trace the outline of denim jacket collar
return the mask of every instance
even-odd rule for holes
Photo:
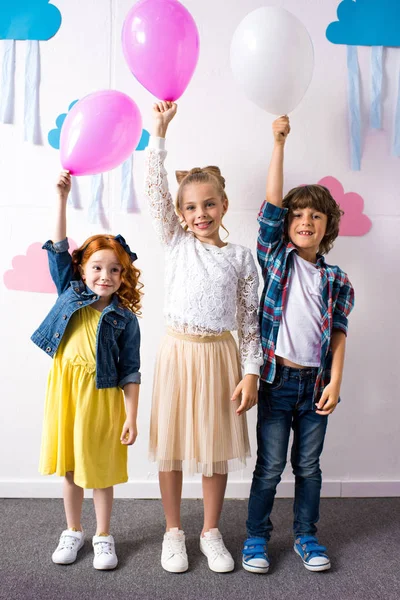
[[[83,297],[88,300],[97,296],[91,289],[86,286],[82,280],[73,280],[70,282],[70,286],[76,294]],[[111,303],[104,310],[104,312],[109,312],[112,310],[124,318],[125,314],[124,309],[120,306],[119,301],[117,294],[114,294]]]

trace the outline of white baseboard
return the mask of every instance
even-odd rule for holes
[[[326,498],[343,497],[400,497],[400,481],[340,481],[328,480],[323,483],[321,496]],[[41,478],[30,480],[0,480],[0,498],[62,498],[62,478]],[[160,498],[159,486],[157,481],[129,481],[125,484],[115,486],[115,498],[126,498],[149,499]],[[226,498],[248,498],[251,484],[250,480],[242,480],[238,481],[228,481]],[[183,498],[202,498],[201,480],[183,482]],[[277,492],[277,498],[293,498],[294,482],[286,479],[279,484]],[[84,496],[91,497],[91,490],[86,490]]]
[[[341,484],[342,490],[342,497],[348,497],[400,497],[400,481],[346,481]]]

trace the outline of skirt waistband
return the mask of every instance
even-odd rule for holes
[[[187,334],[178,332],[171,328],[167,328],[167,335],[172,337],[186,341],[201,343],[217,342],[231,338],[232,336],[231,332],[227,331],[220,334],[212,335],[199,335]]]

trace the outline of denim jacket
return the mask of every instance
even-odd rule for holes
[[[111,303],[101,312],[96,337],[96,389],[115,387],[122,387],[129,383],[140,383],[141,375],[139,371],[140,365],[140,331],[137,317],[129,310],[119,304],[117,295],[114,295]],[[72,265],[72,260],[68,250],[69,246],[67,238],[55,244],[48,240],[43,247],[48,253],[50,273],[57,288],[58,298],[55,304],[47,316],[31,338],[34,343],[51,357],[55,355],[72,315],[79,309],[91,304],[98,300],[98,296],[93,292],[80,280],[76,280]]]

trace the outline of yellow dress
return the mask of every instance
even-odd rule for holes
[[[120,438],[126,415],[122,390],[116,387],[97,390],[95,382],[96,358],[96,332],[101,313],[88,305],[75,312],[70,321],[56,354],[48,377],[39,472],[46,475],[53,474],[64,476],[69,471],[74,471],[74,482],[82,488],[104,488],[127,481],[127,447],[121,443]]]

